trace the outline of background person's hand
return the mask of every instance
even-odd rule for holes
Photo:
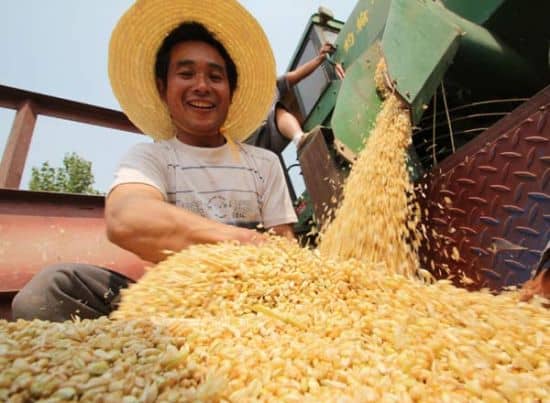
[[[345,77],[345,73],[344,69],[340,63],[335,63],[334,68],[335,68],[335,72],[338,78],[338,79],[343,80]]]
[[[324,43],[320,50],[320,55],[325,58],[332,64],[335,70],[335,73],[338,78],[338,79],[343,80],[345,77],[345,71],[343,67],[340,63],[335,63],[330,57],[336,50],[336,49],[331,43],[325,42],[327,43]]]
[[[319,52],[321,56],[324,56],[333,54],[336,50],[336,49],[331,43],[327,42],[323,44]]]

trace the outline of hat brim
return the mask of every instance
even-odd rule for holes
[[[120,19],[112,34],[109,49],[109,77],[113,91],[121,107],[128,117],[140,130],[156,139],[170,139],[175,133],[168,111],[157,90],[154,68],[157,52],[166,36],[183,22],[197,22],[205,26],[223,45],[236,65],[239,79],[224,126],[224,135],[235,141],[241,141],[247,138],[266,118],[274,97],[276,76],[274,57],[268,40],[262,28],[253,16],[237,2],[233,0],[138,0]]]

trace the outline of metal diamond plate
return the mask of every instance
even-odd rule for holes
[[[438,278],[450,277],[455,284],[471,289],[489,288],[498,291],[504,287],[521,284],[528,280],[550,236],[550,117],[550,86],[528,101],[438,165],[427,178],[419,184],[424,190],[425,197],[418,197],[423,209],[427,214],[422,222],[428,229],[428,239],[421,249],[421,261]],[[464,281],[464,276],[472,280]]]

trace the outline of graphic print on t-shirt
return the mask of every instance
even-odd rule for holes
[[[176,200],[175,204],[187,210],[205,217],[226,223],[248,227],[259,222],[259,210],[257,196],[254,192],[241,191],[234,189],[227,189],[214,192],[178,192],[176,196]]]

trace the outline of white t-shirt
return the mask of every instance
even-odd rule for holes
[[[245,144],[237,144],[236,153],[229,144],[214,148],[193,147],[173,138],[169,140],[152,143],[137,144],[128,152],[119,164],[111,190],[120,184],[133,183],[147,184],[156,188],[163,194],[166,201],[207,218],[217,221],[242,227],[253,228],[260,224],[266,228],[296,222],[297,218],[289,196],[281,165],[276,155],[270,151]]]

